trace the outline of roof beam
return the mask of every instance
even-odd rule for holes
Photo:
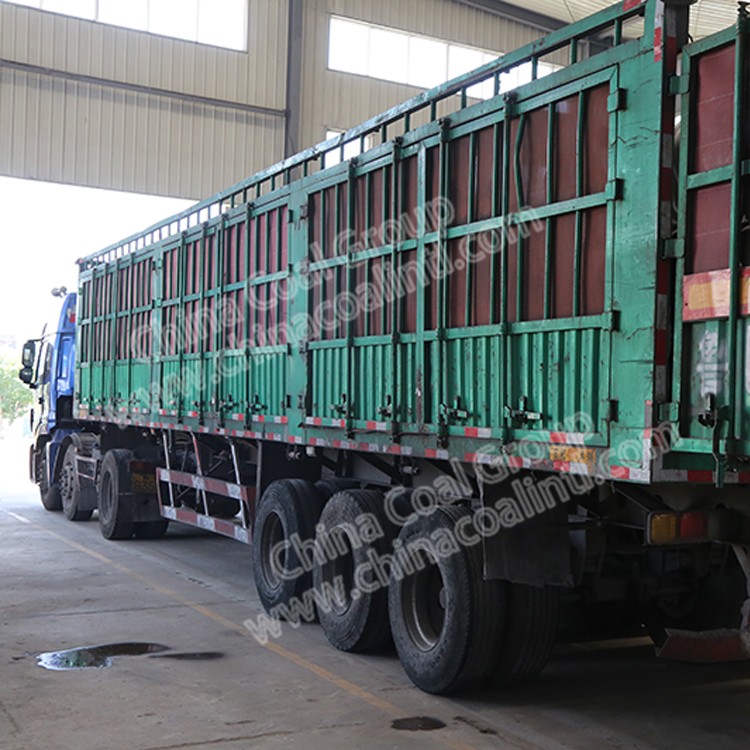
[[[520,7],[504,0],[454,0],[460,4],[469,6],[498,15],[513,21],[544,31],[553,31],[568,25],[565,21]]]

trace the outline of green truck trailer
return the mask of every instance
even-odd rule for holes
[[[626,0],[375,117],[338,138],[299,154],[140,234],[80,260],[74,397],[60,437],[41,431],[32,449],[35,481],[75,519],[97,513],[105,537],[160,536],[171,519],[253,544],[254,575],[261,601],[273,617],[292,620],[315,607],[328,640],[343,651],[371,651],[392,638],[409,678],[426,691],[441,693],[486,683],[513,684],[539,674],[553,646],[560,607],[644,623],[664,655],[699,659],[744,658],[750,513],[750,409],[748,223],[750,152],[747,43],[750,24],[743,3],[734,27],[688,44],[689,0]],[[718,630],[724,638],[690,638],[690,632]],[[520,71],[531,82],[511,88]]]

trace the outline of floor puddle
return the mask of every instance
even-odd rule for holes
[[[168,647],[154,643],[117,643],[95,646],[82,647],[52,652],[42,653],[37,656],[37,665],[48,670],[61,671],[94,668],[106,668],[112,666],[113,658],[119,656],[135,656],[158,653],[167,651]]]

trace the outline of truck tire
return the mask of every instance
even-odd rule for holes
[[[334,494],[327,503],[320,518],[316,540],[316,552],[322,557],[316,558],[313,573],[313,584],[319,597],[316,601],[319,621],[329,642],[338,649],[347,652],[368,652],[381,648],[391,640],[388,612],[388,583],[379,581],[370,561],[370,554],[374,553],[380,560],[392,552],[396,529],[386,516],[382,494],[374,490],[356,490],[348,489]],[[367,591],[357,587],[354,571],[368,564],[368,574],[363,582]],[[372,522],[366,526],[356,523],[368,514]],[[327,596],[334,591],[341,596]],[[345,548],[345,554],[334,554]]]
[[[60,511],[63,509],[59,486],[55,481],[50,487],[47,478],[46,460],[43,450],[40,455],[40,459],[37,465],[37,481],[40,492],[40,497],[43,507],[48,511],[55,512]]]
[[[114,449],[107,452],[102,463],[98,497],[98,516],[101,533],[107,540],[120,540],[132,538],[134,530],[131,481],[129,464],[132,459],[132,453],[125,449]]]
[[[137,539],[157,539],[164,536],[169,525],[168,519],[154,521],[138,522],[134,524],[134,534]]]
[[[253,533],[252,553],[254,578],[259,597],[267,612],[282,619],[286,616],[282,609],[296,598],[300,598],[312,588],[312,548],[314,544],[315,528],[323,508],[323,502],[313,483],[299,479],[277,480],[269,485],[262,496],[257,510]],[[310,549],[310,560],[300,560],[297,550],[288,545],[282,555],[273,555],[278,544],[289,543],[295,538]]]
[[[63,512],[68,520],[75,522],[88,521],[91,517],[94,510],[83,510],[78,507],[80,492],[76,478],[76,448],[72,444],[67,447],[64,457],[59,479],[59,485]]]
[[[337,493],[346,490],[360,489],[362,483],[355,480],[343,478],[320,479],[315,483],[315,487],[326,502]]]
[[[499,656],[491,678],[492,684],[497,687],[516,685],[532,680],[539,675],[547,664],[556,640],[559,608],[559,590],[551,587],[534,587],[521,584],[505,583],[505,627]]]
[[[393,566],[389,594],[390,619],[393,638],[402,666],[415,685],[428,693],[443,694],[481,686],[489,679],[492,668],[497,662],[503,633],[504,587],[498,581],[484,581],[481,545],[463,546],[455,541],[454,530],[458,521],[471,513],[467,508],[443,507],[426,516],[418,516],[404,527],[398,537],[403,551],[396,551],[399,564]]]

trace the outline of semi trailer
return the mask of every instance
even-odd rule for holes
[[[79,260],[78,294],[67,296],[55,335],[25,346],[22,378],[41,391],[44,404],[31,449],[31,473],[46,507],[82,521],[94,512],[107,539],[161,536],[173,520],[252,544],[254,578],[261,601],[273,618],[291,619],[313,606],[329,641],[342,651],[370,652],[392,639],[409,678],[424,690],[440,694],[488,683],[513,685],[540,673],[555,642],[560,609],[645,624],[663,655],[701,660],[747,657],[750,436],[748,209],[750,150],[747,41],[750,24],[744,3],[732,28],[693,43],[688,36],[690,0],[625,0],[393,108],[342,135],[298,154],[135,236]]]

